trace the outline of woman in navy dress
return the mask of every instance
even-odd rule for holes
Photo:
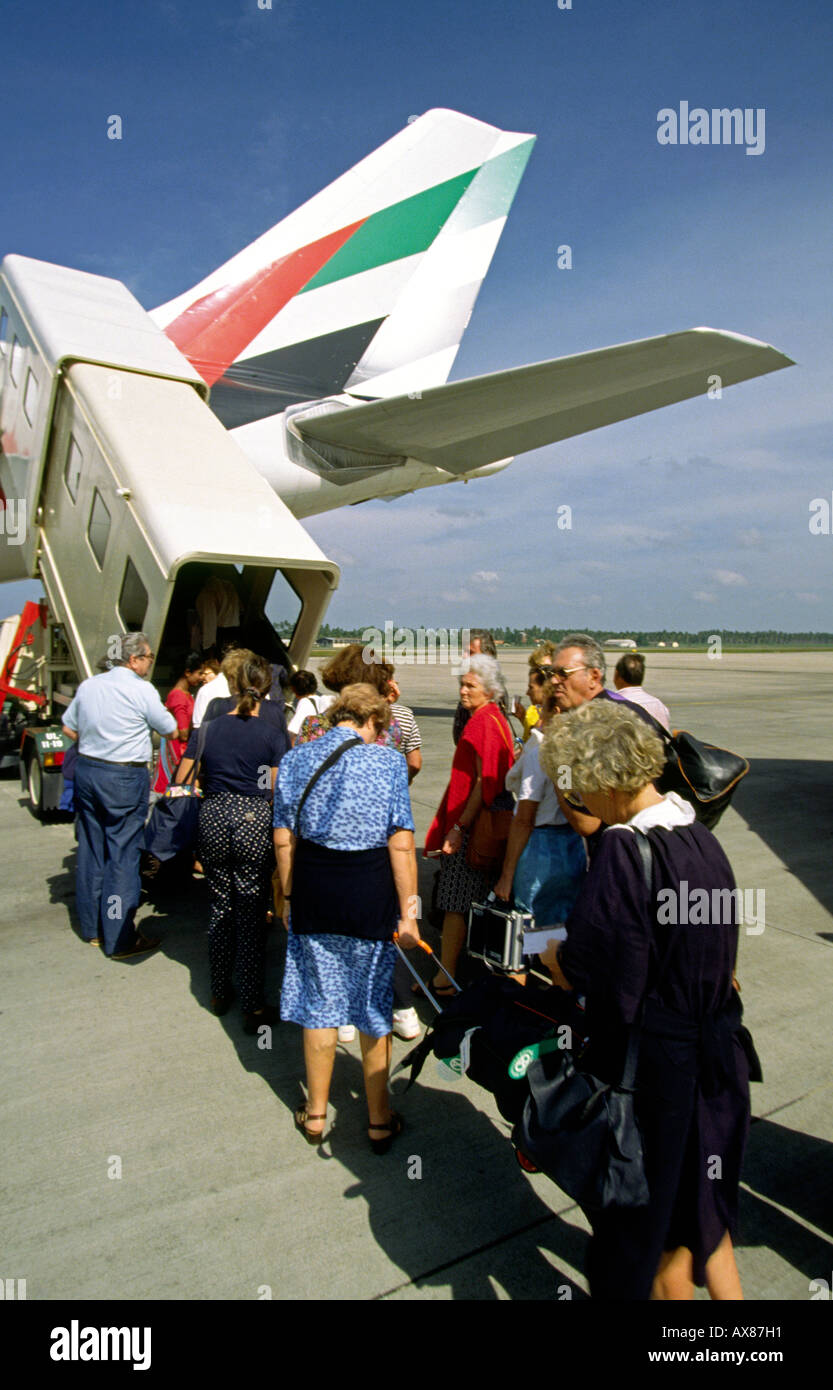
[[[402,1127],[401,1117],[391,1111],[387,1086],[390,1062],[393,1000],[394,931],[406,948],[418,944],[417,877],[407,766],[403,755],[375,742],[390,719],[390,704],[369,684],[347,685],[325,715],[330,729],[319,738],[293,747],[280,764],[274,798],[274,842],[286,903],[284,923],[288,931],[287,958],[281,1001],[281,1018],[302,1025],[309,1100],[295,1112],[295,1124],[311,1144],[322,1142],[339,1025],[349,1018],[359,1028],[371,1143],[374,1152],[385,1152]],[[338,752],[338,758],[322,772],[305,797],[306,788],[327,759]]]
[[[665,764],[662,743],[646,723],[619,705],[594,700],[554,721],[541,747],[541,764],[553,779],[565,765],[571,767],[572,793],[607,826],[567,924],[568,940],[551,948],[547,958],[556,984],[586,995],[589,1045],[581,1067],[610,1082],[620,1081],[627,1035],[646,996],[637,1078],[636,1111],[642,1135],[650,1202],[647,1207],[588,1214],[593,1229],[587,1271],[592,1297],[610,1300],[691,1299],[694,1284],[706,1284],[713,1298],[740,1299],[742,1294],[733,1253],[741,1165],[749,1121],[749,1066],[740,1035],[741,1009],[734,981],[739,916],[733,873],[718,841],[694,816],[694,809],[672,792],[663,797],[652,784]],[[635,832],[645,832],[652,851],[652,891],[649,899]]]

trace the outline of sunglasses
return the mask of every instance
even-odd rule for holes
[[[572,808],[578,810],[587,810],[582,800],[574,791],[561,789],[561,794],[565,802]]]
[[[568,676],[579,670],[589,669],[584,663],[573,667],[554,666],[543,668],[551,678],[556,678],[564,681]]]

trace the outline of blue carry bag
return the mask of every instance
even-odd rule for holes
[[[199,730],[195,761],[188,778],[180,784],[169,783],[163,795],[156,803],[145,828],[143,849],[161,862],[167,862],[179,853],[194,847],[197,839],[202,792],[197,783],[205,740],[207,725],[204,721]]]

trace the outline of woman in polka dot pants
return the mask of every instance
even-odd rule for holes
[[[233,998],[232,977],[236,976],[244,1018],[244,1030],[253,1034],[261,1024],[277,1022],[278,1011],[264,1003],[265,932],[274,863],[271,830],[271,798],[278,764],[288,746],[285,728],[259,717],[261,703],[272,683],[272,672],[261,657],[250,657],[237,673],[240,696],[234,710],[211,721],[207,728],[200,770],[204,794],[200,812],[199,854],[210,890],[209,958],[213,1013],[225,1014]],[[189,775],[196,748],[194,735],[178,770],[178,781]]]
[[[210,891],[209,959],[214,1012],[224,1011],[232,996],[232,974],[235,967],[243,1012],[247,1019],[258,1016],[263,1007],[266,915],[271,893],[271,874],[274,861],[271,830],[271,806],[268,798],[220,792],[205,799],[201,809],[199,834],[200,854]]]

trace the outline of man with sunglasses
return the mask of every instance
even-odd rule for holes
[[[543,668],[551,680],[558,708],[562,712],[579,707],[591,699],[604,694],[605,657],[598,643],[586,634],[572,634],[565,637],[555,652],[551,663]]]
[[[554,696],[560,712],[566,713],[596,699],[624,704],[657,731],[660,725],[644,707],[606,689],[604,684],[606,668],[605,656],[600,644],[587,634],[575,633],[564,636],[553,657],[552,665],[544,668],[551,679]],[[588,814],[581,802],[567,791],[557,788],[559,801],[570,825],[588,838],[600,829],[601,822]],[[592,853],[595,844],[594,840],[588,847]]]
[[[140,895],[139,863],[149,796],[149,764],[151,756],[151,729],[170,739],[177,734],[177,719],[163,705],[155,688],[146,681],[155,655],[145,634],[137,631],[118,638],[119,655],[111,669],[82,682],[67,710],[62,731],[78,744],[79,752],[75,770],[75,806],[77,814],[78,849],[76,875],[76,906],[83,938],[91,944],[102,945],[107,956],[122,960],[156,948],[160,941],[147,939],[135,929],[134,918]]]

